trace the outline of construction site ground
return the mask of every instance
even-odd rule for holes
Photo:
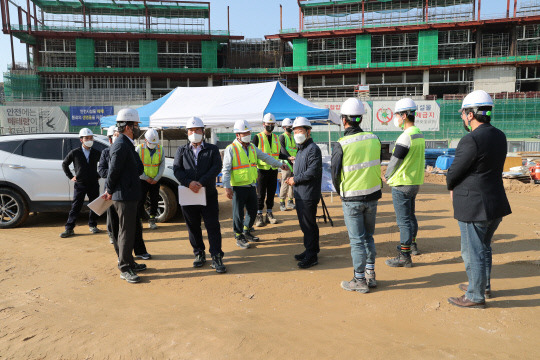
[[[422,254],[414,257],[414,268],[389,268],[383,261],[395,256],[399,236],[388,186],[379,202],[376,233],[378,287],[368,294],[343,291],[339,282],[353,278],[350,250],[340,200],[336,197],[324,196],[335,226],[320,222],[320,246],[319,265],[307,270],[298,269],[292,255],[302,251],[302,236],[294,210],[274,213],[281,223],[256,230],[261,239],[254,249],[242,250],[234,244],[231,220],[231,203],[220,188],[220,213],[227,274],[219,275],[207,264],[198,270],[192,267],[193,256],[185,225],[181,219],[159,225],[156,231],[144,230],[144,239],[153,259],[144,262],[150,268],[141,274],[141,284],[129,284],[119,278],[115,254],[106,233],[90,235],[84,218],[79,219],[76,236],[65,239],[58,237],[68,214],[39,214],[30,217],[24,227],[0,230],[0,359],[400,359],[488,359],[538,359],[538,340],[540,333],[540,185],[505,182],[513,213],[504,219],[494,237],[492,282],[493,298],[487,301],[487,309],[461,309],[447,303],[447,297],[462,295],[457,285],[468,281],[460,254],[460,236],[443,176],[429,175],[417,199],[417,214],[420,226],[418,241]],[[101,217],[100,227],[105,230],[105,219]]]

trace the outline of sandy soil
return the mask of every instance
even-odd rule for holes
[[[417,201],[417,214],[420,222],[419,245],[422,254],[414,258],[414,268],[408,269],[386,267],[384,260],[395,255],[395,247],[399,238],[390,195],[387,188],[379,204],[376,235],[378,288],[368,294],[346,292],[340,288],[340,282],[353,277],[348,239],[339,200],[325,198],[336,227],[320,222],[321,242],[320,265],[308,270],[298,269],[292,255],[302,250],[301,235],[294,212],[275,212],[283,222],[257,231],[262,240],[255,249],[241,250],[232,239],[230,203],[220,194],[221,220],[228,273],[220,276],[207,265],[201,269],[192,268],[192,254],[185,225],[180,220],[161,225],[157,231],[145,230],[144,236],[154,259],[145,262],[150,269],[142,274],[143,283],[133,285],[120,280],[114,251],[105,233],[91,236],[83,218],[76,229],[77,237],[59,239],[65,219],[65,214],[40,214],[31,217],[24,228],[1,230],[0,267],[0,359],[367,359],[460,359],[464,358],[537,359],[540,333],[540,187],[509,193],[513,214],[505,218],[494,238],[493,297],[485,309],[460,309],[447,304],[447,297],[462,295],[456,285],[467,280],[460,255],[459,232],[445,187],[439,183],[424,184]]]

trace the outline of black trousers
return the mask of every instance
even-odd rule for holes
[[[73,230],[76,224],[77,218],[84,204],[85,196],[88,196],[90,202],[96,199],[99,195],[99,184],[96,180],[95,184],[87,185],[79,182],[75,182],[74,187],[74,192],[72,204],[65,227],[66,230]],[[89,219],[89,226],[92,227],[97,226],[97,221],[98,215],[90,210]]]
[[[258,202],[258,210],[264,210],[265,200],[266,198],[266,203],[267,211],[272,209],[274,205],[274,200],[275,194],[277,187],[277,178],[278,170],[263,170],[259,169],[258,172],[257,188]]]
[[[319,245],[319,228],[316,220],[317,208],[319,201],[295,199],[296,205],[296,210],[300,226],[303,233],[304,246],[306,250],[306,258],[316,257],[320,250]]]
[[[119,223],[117,239],[112,239],[116,244],[114,249],[118,248],[118,268],[123,272],[128,270],[130,266],[134,264],[134,259],[132,254],[134,245],[137,219],[137,207],[138,201],[114,201],[113,205],[118,215]]]
[[[144,206],[148,193],[150,198],[150,211],[149,213],[150,217],[156,217],[157,215],[158,204],[160,184],[159,180],[156,184],[149,184],[146,180],[141,180],[141,200],[139,204],[141,213],[144,214]]]
[[[233,188],[233,228],[236,234],[242,234],[244,227],[251,228],[254,224],[257,213],[257,193],[254,186],[244,187],[237,186]],[[247,214],[244,219],[244,208],[247,208]]]
[[[115,205],[111,206],[107,209],[107,230],[112,240],[113,238],[113,244],[115,248],[117,255],[119,254],[118,247],[117,239],[118,239],[119,226],[119,222],[118,215],[114,206]]]
[[[118,243],[119,229],[119,219],[118,215],[114,206],[111,206],[107,211],[107,227],[110,235],[113,240],[113,244],[118,258],[120,254]],[[142,223],[141,218],[137,212],[135,235],[135,238],[133,246],[133,250],[136,255],[146,254],[147,252],[144,241],[142,237]]]
[[[207,205],[205,206],[194,205],[181,207],[188,230],[189,235],[189,239],[195,255],[201,254],[206,249],[203,240],[201,225],[201,216],[203,220],[207,231],[209,245],[209,249],[211,256],[219,255],[223,256],[222,247],[222,238],[220,229],[219,216],[218,194],[217,191],[215,195],[207,195]]]

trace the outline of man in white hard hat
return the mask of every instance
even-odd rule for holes
[[[112,206],[107,209],[107,230],[111,244],[116,244],[113,240],[114,237],[117,237],[118,225],[118,216]],[[107,178],[110,155],[110,147],[105,149],[101,152],[101,156],[98,165],[98,173],[101,178]],[[118,129],[114,124],[108,128],[107,132],[107,136],[109,140],[109,144],[111,145],[119,135]]]
[[[188,230],[189,238],[195,257],[193,267],[198,268],[204,266],[206,259],[205,247],[201,227],[201,218],[203,218],[208,237],[209,249],[212,260],[211,266],[219,273],[226,273],[226,268],[223,263],[222,238],[219,220],[219,214],[218,193],[216,187],[216,178],[220,173],[222,166],[221,156],[217,146],[204,141],[204,123],[199,117],[191,117],[186,124],[189,143],[178,148],[174,160],[173,170],[175,176],[182,186],[188,187],[193,193],[198,193],[204,188],[206,199],[206,205],[193,205],[181,207]]]
[[[461,252],[469,283],[459,285],[459,289],[466,292],[462,296],[448,298],[449,303],[458,307],[471,308],[485,308],[485,299],[491,297],[491,275],[492,257],[491,240],[503,217],[512,213],[503,185],[502,174],[507,152],[507,143],[505,133],[491,125],[493,102],[491,96],[484,91],[478,90],[469,94],[463,101],[460,111],[463,125],[468,133],[460,141],[456,149],[455,158],[448,171],[447,178],[447,187],[451,192],[454,210],[454,218],[458,220],[461,233]]]
[[[118,253],[118,267],[121,272],[120,277],[130,283],[140,283],[140,278],[136,273],[146,269],[146,264],[136,264],[132,255],[137,225],[137,212],[141,191],[139,176],[144,172],[144,166],[135,150],[134,139],[140,135],[139,120],[138,112],[133,109],[121,109],[117,115],[117,124],[120,135],[112,145],[110,151],[110,158],[108,174],[105,186],[106,192],[102,197],[112,201],[119,218],[118,239],[112,239],[117,241]]]
[[[254,223],[257,212],[257,196],[256,187],[258,175],[257,170],[257,165],[259,159],[273,167],[280,167],[285,170],[288,166],[283,164],[272,156],[265,153],[251,143],[251,128],[248,122],[244,120],[237,120],[234,125],[234,132],[236,135],[236,140],[225,149],[224,156],[222,173],[223,177],[223,185],[226,190],[227,197],[233,200],[233,225],[237,246],[246,249],[250,247],[249,242],[258,242],[259,238],[251,234],[250,230]],[[244,208],[247,208],[247,215],[244,219]],[[276,177],[273,181],[277,181]]]
[[[363,116],[366,112],[363,104],[359,99],[350,98],[341,105],[341,122],[345,129],[344,135],[333,147],[331,164],[333,185],[341,197],[344,218],[350,241],[354,275],[352,281],[342,281],[341,286],[344,290],[368,293],[370,288],[376,287],[375,265],[376,249],[373,236],[375,229],[378,201],[382,196],[382,185],[380,165],[381,161],[381,144],[379,138],[370,132],[363,131],[360,126]]]
[[[418,224],[415,212],[415,200],[420,188],[424,181],[425,165],[425,141],[424,136],[415,124],[417,105],[412,99],[405,98],[398,101],[395,106],[394,117],[394,125],[404,131],[397,139],[390,161],[383,179],[392,187],[392,198],[397,222],[400,232],[400,243],[398,247],[398,253],[395,258],[386,260],[387,265],[393,267],[413,267],[411,255],[418,255],[418,250],[416,241],[418,230]]]
[[[281,156],[279,158],[286,157],[289,165],[289,169],[281,171],[281,175],[280,202],[280,210],[285,211],[288,209],[292,210],[296,208],[293,201],[294,198],[293,189],[285,180],[292,176],[292,167],[297,151],[296,144],[294,140],[294,136],[292,133],[292,129],[293,121],[289,118],[285,118],[281,125],[285,132],[279,136],[280,150]],[[288,199],[287,204],[284,202]]]
[[[90,202],[96,199],[99,195],[99,176],[97,170],[97,166],[101,154],[99,150],[93,148],[93,134],[91,130],[87,128],[80,129],[79,135],[81,146],[69,152],[62,164],[63,169],[67,177],[74,182],[74,192],[72,204],[65,227],[65,231],[60,234],[60,237],[65,238],[74,235],[74,231],[75,223],[84,203],[85,196],[88,196]],[[98,215],[90,210],[89,219],[89,228],[91,233],[99,233],[100,231],[97,227],[97,221]],[[74,176],[69,167],[72,163],[74,166],[75,174]]]
[[[257,162],[258,173],[257,186],[258,202],[257,217],[255,223],[255,227],[262,227],[269,223],[275,225],[278,221],[273,215],[273,211],[274,199],[277,187],[277,181],[278,167],[273,166],[259,158]],[[263,116],[263,124],[264,130],[256,135],[253,139],[254,146],[258,148],[264,153],[270,156],[276,160],[282,158],[286,160],[280,153],[281,146],[277,135],[273,133],[276,122],[275,115],[268,113]],[[262,217],[265,204],[267,209],[266,216]]]
[[[144,172],[141,176],[141,200],[139,204],[140,217],[144,214],[144,205],[146,200],[148,194],[150,201],[149,216],[149,228],[153,230],[157,230],[156,220],[159,197],[160,181],[165,169],[165,162],[162,148],[158,141],[160,141],[158,132],[155,129],[151,128],[145,132],[145,143],[137,146],[136,150],[140,157],[145,168]]]
[[[295,255],[295,259],[299,261],[297,265],[301,268],[308,268],[318,264],[318,254],[320,250],[319,243],[319,230],[316,219],[317,207],[321,197],[322,169],[322,157],[320,149],[314,142],[310,135],[312,126],[309,120],[304,117],[297,117],[293,124],[294,138],[297,145],[297,152],[293,169],[293,176],[286,180],[289,185],[294,187],[294,193],[296,204],[296,210],[300,227],[303,233],[303,240],[305,249],[302,253]]]

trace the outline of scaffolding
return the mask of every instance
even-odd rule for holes
[[[530,66],[522,66],[516,68],[516,90],[522,92],[536,91],[540,91],[540,66],[536,65],[532,65]]]
[[[139,68],[139,42],[136,40],[95,40],[95,67],[116,68]]]
[[[464,30],[453,30],[443,31],[439,30],[438,35],[438,59],[446,59],[451,60],[458,59],[473,58],[475,55],[475,51],[476,43],[474,33],[469,29]]]
[[[300,26],[301,30],[313,30],[347,28],[357,28],[402,25],[412,25],[428,23],[469,21],[474,19],[474,0],[428,0],[427,5],[425,0],[382,1],[368,0],[363,1],[337,0],[330,2],[323,0],[299,1],[302,14]]]
[[[376,63],[400,62],[407,61],[416,61],[418,58],[418,33],[399,33],[397,34],[372,35],[371,62]]]
[[[520,0],[520,2],[518,2],[518,7],[516,13],[517,17],[523,17],[540,15],[540,0],[536,0],[522,1]]]
[[[499,32],[495,33],[482,33],[481,46],[481,57],[489,57],[504,56],[508,56],[510,51],[510,34],[507,32]]]
[[[226,67],[232,69],[266,68],[278,68],[282,66],[281,62],[282,44],[280,40],[247,39],[244,41],[239,41],[233,40],[229,42],[227,53]]]
[[[307,46],[307,53],[308,65],[312,66],[329,65],[333,65],[352,64],[356,62],[356,39],[353,35],[348,37],[324,38],[312,39],[308,39]]]
[[[517,55],[536,55],[540,54],[540,24],[532,24],[534,25],[517,26]]]
[[[157,46],[158,51],[157,55],[158,61],[158,67],[163,68],[202,68],[202,50],[200,41],[158,41]]]
[[[76,67],[76,56],[75,39],[39,39],[39,52],[40,66],[51,67]]]

